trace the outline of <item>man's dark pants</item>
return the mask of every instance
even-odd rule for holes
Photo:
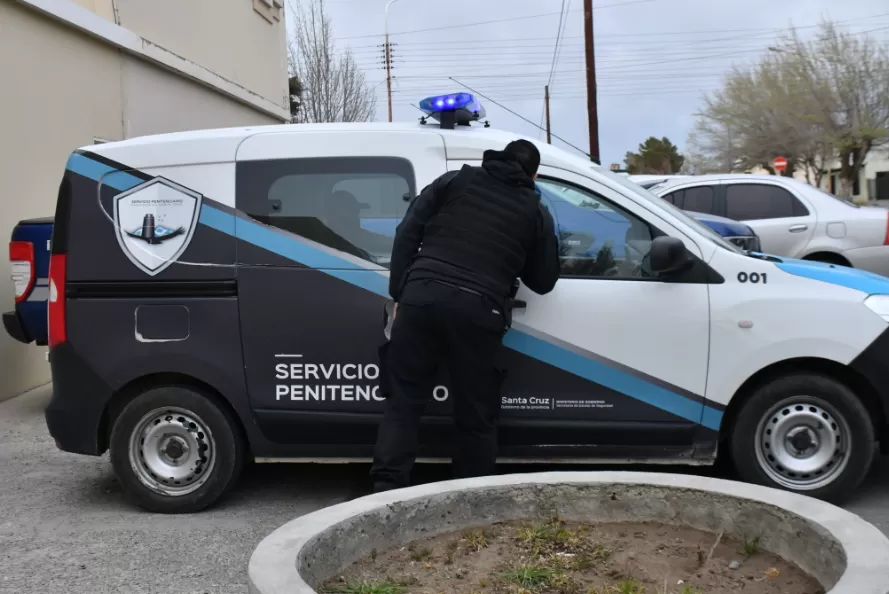
[[[453,455],[454,473],[457,477],[485,476],[495,473],[500,392],[503,376],[499,363],[505,324],[502,308],[486,297],[434,281],[410,281],[403,290],[393,325],[386,361],[390,392],[383,421],[380,426],[371,473],[375,490],[406,487],[417,454],[420,419],[426,405],[431,400],[439,365],[446,365],[449,379],[449,399],[452,403],[456,437],[456,448]]]

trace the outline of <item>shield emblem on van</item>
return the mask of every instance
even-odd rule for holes
[[[130,261],[148,275],[155,276],[170,266],[179,258],[189,245],[199,218],[202,195],[164,178],[154,178],[114,197],[114,224],[119,245]]]

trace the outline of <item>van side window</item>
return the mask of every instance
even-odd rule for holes
[[[652,278],[647,257],[653,237],[661,234],[641,219],[588,190],[556,180],[538,178],[542,202],[551,212],[559,232],[560,242],[561,277],[628,279]]]
[[[414,196],[416,186],[413,168],[409,161],[398,158],[329,158],[272,160],[239,163],[237,167],[237,207],[256,220],[348,254],[388,267],[396,228],[410,204],[404,198]]]
[[[787,190],[778,186],[769,184],[746,184],[731,184],[726,186],[726,216],[736,220],[758,220],[784,218],[809,215],[808,209]]]

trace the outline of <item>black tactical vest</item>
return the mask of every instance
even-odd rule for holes
[[[407,280],[424,279],[440,280],[483,293],[503,304],[513,291],[515,281],[525,266],[526,255],[536,238],[539,201],[531,178],[511,155],[495,151],[487,151],[482,167],[465,166],[449,185],[441,206],[426,225],[421,248],[410,268]]]

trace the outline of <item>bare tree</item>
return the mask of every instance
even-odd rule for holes
[[[684,165],[686,171],[696,174],[717,173],[730,173],[743,170],[741,152],[739,144],[740,135],[731,122],[727,121],[718,114],[705,115],[700,113],[693,130],[689,134],[686,143],[686,161]]]
[[[806,117],[811,124],[822,132],[822,143],[830,148],[839,162],[839,195],[851,198],[854,181],[858,177],[866,156],[872,149],[889,143],[889,48],[869,36],[853,35],[839,31],[832,22],[823,22],[816,38],[808,42],[801,39],[795,30],[791,29],[777,49],[787,67],[797,73],[799,87],[803,90],[806,100]]]
[[[789,162],[784,174],[790,176],[798,169],[804,169],[812,182],[819,185],[826,169],[836,157],[840,160],[841,195],[850,196],[853,181],[858,175],[865,156],[874,147],[889,141],[889,56],[886,49],[869,38],[840,33],[832,23],[824,22],[816,39],[805,43],[792,28],[752,69],[733,69],[726,77],[723,87],[706,98],[690,140],[692,151],[723,164],[723,170],[745,169],[760,166],[774,173],[771,163],[775,157],[782,156]]]
[[[342,122],[358,122],[371,120],[375,114],[376,98],[373,90],[366,85],[364,72],[357,65],[350,49],[337,50],[333,37],[330,19],[325,11],[323,0],[303,0],[295,10],[291,10],[291,18],[294,25],[293,37],[288,41],[289,75],[299,81],[300,89],[299,102],[292,119],[295,123]]]
[[[774,173],[771,164],[776,157],[786,157],[788,165],[783,175],[792,176],[797,169],[818,158],[817,149],[823,134],[807,115],[801,104],[806,102],[794,73],[776,56],[769,55],[765,57],[757,67],[747,70],[735,68],[725,79],[724,86],[705,99],[695,130],[699,141],[710,147],[710,152],[720,148],[726,170],[744,170],[759,166]]]

